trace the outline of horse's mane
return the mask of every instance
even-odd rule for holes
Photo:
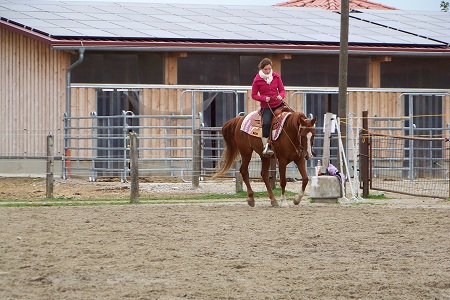
[[[297,128],[301,125],[299,124],[303,124],[309,120],[304,113],[300,112],[295,112],[295,110],[292,114],[292,118],[289,118],[285,121],[287,122],[286,126]]]

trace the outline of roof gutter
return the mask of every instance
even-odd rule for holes
[[[71,113],[71,71],[80,64],[81,64],[84,59],[84,54],[85,50],[84,48],[81,48],[77,49],[79,53],[79,57],[78,60],[68,67],[66,74],[66,116],[70,119]]]
[[[70,156],[70,138],[68,138],[70,134],[71,120],[71,71],[80,64],[81,64],[84,59],[84,55],[85,49],[83,48],[78,48],[79,56],[78,60],[68,67],[66,74],[66,102],[65,125],[65,155],[64,153],[66,167],[69,162],[70,165],[70,160],[65,159]],[[70,168],[63,168],[69,173],[64,174],[65,179],[70,178]]]
[[[296,54],[335,55],[339,55],[339,46],[333,47],[319,46],[321,49],[302,46],[292,47],[293,46],[284,47],[281,45],[274,45],[274,47],[245,47],[240,47],[221,45],[223,46],[207,47],[171,46],[151,46],[147,47],[125,46],[84,46],[85,51],[112,51],[119,52],[123,51],[136,52],[171,52],[212,53],[273,53]],[[442,49],[416,49],[418,48],[393,50],[392,47],[382,47],[375,49],[372,47],[349,46],[348,54],[354,56],[365,56],[369,55],[380,56],[402,56],[441,57],[450,57],[450,47],[447,51]],[[73,51],[80,48],[76,46],[52,46],[52,49],[56,50]]]

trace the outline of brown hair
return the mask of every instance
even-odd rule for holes
[[[272,62],[269,58],[265,58],[263,59],[262,59],[260,63],[259,62],[258,66],[261,71],[265,66],[270,65],[272,66]]]

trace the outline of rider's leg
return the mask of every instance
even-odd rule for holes
[[[267,108],[266,109],[262,109],[262,117],[263,121],[262,132],[263,154],[264,155],[268,156],[272,156],[274,153],[270,148],[269,143],[268,145],[268,140],[270,133],[271,124],[272,118],[272,113],[271,109]]]

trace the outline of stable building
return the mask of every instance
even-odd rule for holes
[[[237,114],[257,109],[257,103],[251,99],[250,88],[259,61],[266,56],[273,60],[275,70],[281,73],[288,92],[286,102],[294,108],[319,117],[319,125],[324,112],[337,112],[337,99],[340,21],[339,11],[319,8],[284,6],[208,5],[125,2],[18,1],[0,0],[0,99],[3,108],[0,120],[0,158],[3,174],[27,174],[31,171],[21,163],[25,160],[39,160],[46,156],[46,134],[55,135],[55,156],[60,159],[63,177],[84,170],[107,176],[109,169],[120,170],[126,168],[126,131],[134,130],[149,138],[142,141],[142,147],[156,151],[143,157],[157,157],[158,167],[173,169],[178,163],[166,165],[168,157],[182,157],[185,164],[192,160],[191,140],[194,130],[201,127],[216,128]],[[366,109],[374,116],[397,117],[413,114],[442,115],[436,122],[422,126],[444,127],[450,123],[448,100],[450,74],[450,14],[442,12],[420,12],[385,9],[353,9],[350,13],[348,95],[348,113],[359,115]],[[213,142],[209,154],[216,155]]]

